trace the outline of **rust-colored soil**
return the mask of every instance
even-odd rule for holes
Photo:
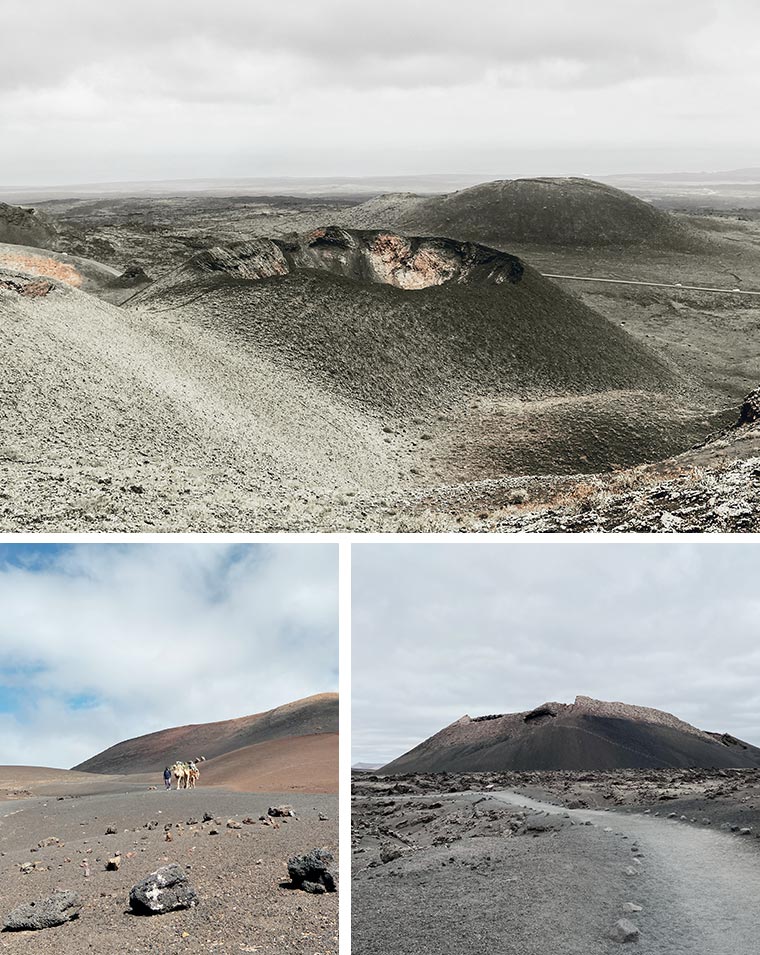
[[[6,252],[0,252],[0,266],[24,272],[30,274],[53,278],[75,287],[81,286],[83,281],[82,275],[72,264],[60,261],[52,257],[25,252]]]
[[[200,786],[212,785],[243,792],[276,792],[293,791],[317,793],[336,793],[338,789],[338,734],[316,734],[268,741],[244,747],[201,764]]]

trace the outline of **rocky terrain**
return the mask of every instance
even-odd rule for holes
[[[105,953],[143,953],[216,952],[226,955],[248,952],[337,953],[337,893],[314,894],[294,888],[288,869],[289,859],[320,847],[338,857],[337,795],[233,793],[219,788],[200,788],[194,791],[150,791],[146,785],[120,780],[120,791],[106,783],[105,792],[82,793],[73,785],[59,782],[51,794],[4,802],[0,811],[1,922],[5,923],[16,907],[35,903],[32,914],[57,892],[75,893],[77,917],[60,925],[36,930],[2,931],[0,949],[10,952],[71,953],[89,950]],[[132,888],[161,867],[178,864],[189,882],[179,897],[196,901],[187,908],[163,911],[160,906],[169,902],[159,892],[159,912],[144,915],[129,904]],[[267,810],[288,803],[295,815],[271,817]]]
[[[654,955],[704,955],[751,955],[755,948],[751,898],[757,892],[760,826],[760,769],[703,769],[570,772],[419,773],[384,776],[363,772],[353,773],[352,846],[353,886],[353,951],[415,953],[430,950],[523,953],[558,951],[572,955],[609,955],[628,942]]]
[[[757,530],[755,424],[729,431],[743,399],[760,382],[756,298],[739,298],[731,289],[760,288],[757,224],[741,216],[674,215],[606,185],[580,180],[518,180],[480,185],[447,195],[86,198],[43,204],[58,233],[57,251],[0,245],[0,329],[8,358],[3,387],[0,526],[4,530],[478,531]],[[665,282],[667,289],[573,281],[556,276],[595,274],[622,280]],[[690,284],[718,285],[726,294],[688,290]]]

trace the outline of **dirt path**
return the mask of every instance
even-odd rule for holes
[[[629,917],[641,930],[641,948],[649,955],[754,955],[757,951],[757,899],[760,894],[760,855],[754,845],[727,831],[696,827],[678,819],[669,819],[643,814],[614,813],[596,810],[569,810],[514,793],[502,791],[493,793],[496,798],[512,805],[606,828],[611,827],[610,838],[633,841],[641,851],[640,865],[634,866],[638,874],[631,877],[632,892],[643,911]]]

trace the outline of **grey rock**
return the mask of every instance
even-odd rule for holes
[[[151,915],[181,909],[192,908],[198,904],[197,893],[189,881],[183,869],[178,864],[171,864],[161,867],[147,876],[130,890],[129,905],[136,914]]]
[[[307,853],[292,857],[288,861],[288,872],[294,886],[313,893],[321,891],[331,892],[336,890],[336,881],[334,872],[332,867],[333,857],[331,853],[322,849],[314,849]],[[315,886],[322,886],[321,890]]]
[[[613,940],[622,943],[635,942],[639,940],[640,934],[639,930],[636,925],[627,919],[621,919],[616,924],[613,930],[612,936]]]
[[[7,916],[4,923],[4,929],[8,931],[36,930],[58,926],[78,917],[80,912],[82,903],[80,897],[73,891],[60,891],[45,899],[20,905]]]

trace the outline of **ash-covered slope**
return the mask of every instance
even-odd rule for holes
[[[287,359],[331,389],[366,407],[413,413],[424,407],[449,408],[472,395],[531,398],[621,389],[659,389],[673,384],[670,373],[654,355],[618,328],[511,255],[474,244],[447,240],[408,238],[390,233],[353,231],[331,227],[283,240],[259,239],[230,247],[205,250],[134,298],[130,306],[159,314],[179,310],[191,311],[204,325]]]
[[[35,209],[16,206],[0,202],[0,243],[6,243],[51,250],[59,248],[59,234],[56,225],[49,217]]]
[[[202,764],[202,785],[222,786],[236,791],[261,792],[303,791],[310,792],[338,792],[339,738],[337,733],[321,733],[301,736],[290,736],[252,744],[214,758]]]
[[[350,213],[358,224],[396,229],[409,234],[444,236],[506,247],[523,244],[588,248],[643,246],[661,249],[685,249],[694,244],[695,238],[672,216],[623,191],[602,183],[580,178],[535,178],[494,181],[445,195],[430,197],[400,196],[375,198]]]
[[[573,770],[602,771],[629,768],[719,768],[760,766],[760,749],[730,736],[704,732],[670,714],[654,709],[604,701],[578,696],[573,704],[548,703],[527,712],[472,718],[465,716],[382,768],[381,773]]]
[[[154,772],[175,761],[205,757],[206,761],[265,742],[323,734],[336,734],[338,730],[338,693],[326,693],[313,696],[255,715],[213,723],[175,727],[121,742],[72,768],[82,772],[110,774],[124,774]]]

